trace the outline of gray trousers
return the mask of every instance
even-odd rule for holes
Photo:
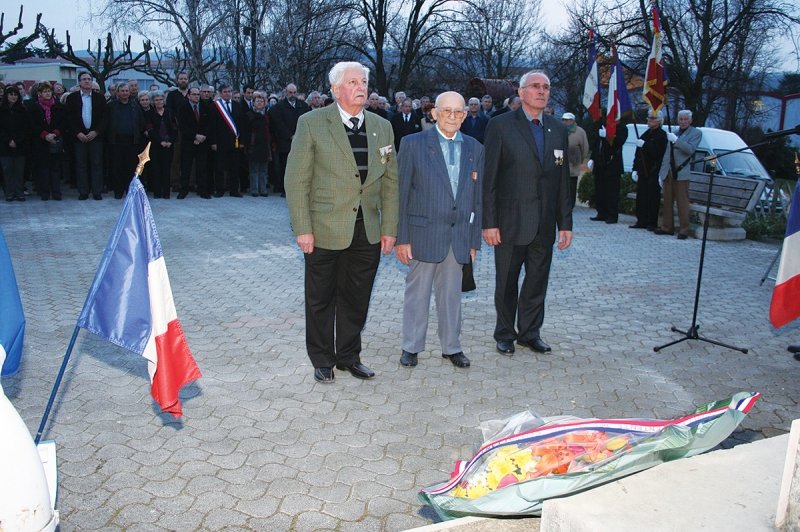
[[[429,309],[432,287],[434,288],[438,319],[438,331],[443,355],[451,355],[463,351],[459,339],[461,328],[461,299],[462,265],[457,262],[451,249],[443,262],[437,263],[422,262],[412,259],[409,264],[409,272],[406,279],[403,313],[403,326],[402,349],[412,353],[418,353],[425,350],[425,339],[428,325]]]

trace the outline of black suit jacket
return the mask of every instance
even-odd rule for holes
[[[283,153],[287,153],[291,151],[292,138],[296,132],[297,126],[297,122],[300,116],[310,111],[310,107],[306,103],[301,100],[297,99],[293,108],[287,99],[281,100],[268,111],[273,141],[277,142],[278,152]]]
[[[395,146],[398,151],[401,143],[402,137],[423,131],[422,130],[420,118],[412,111],[409,120],[406,124],[405,119],[405,115],[401,112],[393,116],[391,120],[392,127],[395,139]]]
[[[648,128],[639,138],[645,142],[643,147],[636,149],[634,160],[633,169],[638,172],[639,176],[652,179],[657,179],[662,162],[668,143],[665,131],[660,127],[653,129]]]
[[[217,145],[217,151],[228,151],[236,149],[236,137],[223,117],[216,103],[212,102],[209,113],[211,118],[210,145]],[[246,144],[246,140],[244,137],[244,129],[245,125],[242,105],[238,102],[231,100],[231,114],[239,135],[238,140],[240,146]]]
[[[488,123],[488,119],[480,112],[476,116],[474,127],[471,114],[469,113],[462,124],[460,129],[462,133],[474,138],[482,144],[484,143],[484,136],[486,127]]]
[[[70,127],[69,131],[72,138],[77,139],[78,133],[88,134],[90,130],[85,127],[82,117],[82,112],[83,104],[80,90],[69,95],[66,100],[67,113]],[[96,92],[92,91],[91,99],[92,103],[92,119],[91,130],[96,131],[101,137],[105,130],[107,122],[107,104],[104,97]]]
[[[369,106],[365,108],[366,111],[371,112],[380,116],[383,118],[388,120],[388,114],[386,110],[380,108],[376,108],[374,109],[370,106]]]
[[[499,228],[503,244],[529,245],[539,233],[544,246],[552,246],[556,239],[556,230],[572,231],[572,216],[570,204],[570,190],[568,156],[568,133],[564,124],[550,115],[543,115],[544,140],[543,161],[540,158],[532,132],[522,107],[490,119],[485,132],[485,164],[483,206],[483,229]],[[559,150],[561,157],[560,162],[555,158]]]
[[[183,139],[192,142],[198,134],[209,137],[210,133],[210,124],[211,120],[210,113],[212,110],[207,104],[199,103],[199,107],[198,111],[199,117],[199,123],[196,119],[190,103],[188,101],[178,109],[177,117],[179,130]]]
[[[188,97],[183,94],[178,90],[168,91],[166,98],[165,104],[176,116],[181,106],[188,101]],[[188,96],[188,89],[187,94]]]
[[[593,173],[596,175],[609,176],[622,176],[623,170],[622,148],[628,136],[628,129],[624,123],[618,123],[613,144],[609,144],[608,139],[598,136],[598,140],[593,150],[590,159],[594,161]]]

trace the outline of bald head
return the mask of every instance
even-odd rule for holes
[[[437,97],[434,108],[432,112],[434,118],[437,122],[437,126],[442,133],[449,137],[455,135],[466,117],[465,106],[465,101],[461,94],[453,91],[449,91],[441,94]]]

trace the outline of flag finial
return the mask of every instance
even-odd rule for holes
[[[138,155],[139,163],[136,168],[135,173],[137,176],[141,176],[145,163],[150,160],[149,156],[149,152],[151,144],[149,141],[143,152]]]

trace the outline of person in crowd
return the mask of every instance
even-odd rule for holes
[[[427,104],[432,103],[429,96],[422,96],[418,101],[418,106],[416,103],[414,107],[415,112],[420,119],[424,117],[423,105]]]
[[[481,98],[481,112],[487,120],[491,117],[494,110],[493,101],[491,95],[487,94]]]
[[[483,236],[487,244],[495,247],[495,303],[497,319],[494,335],[499,353],[510,354],[515,352],[514,343],[541,353],[548,352],[552,349],[541,339],[540,330],[544,320],[545,301],[554,244],[562,250],[570,246],[572,239],[572,211],[569,200],[569,164],[564,158],[569,146],[567,129],[560,121],[544,112],[550,96],[550,79],[541,71],[532,71],[522,75],[519,91],[521,106],[490,120],[486,130],[485,141],[486,158],[483,203]],[[519,277],[524,264],[525,277],[519,290]]]
[[[150,85],[148,91],[151,92],[152,92],[160,90],[160,89],[159,85],[154,83]]]
[[[10,84],[4,88],[2,103],[0,101],[0,165],[2,169],[4,180],[6,201],[25,201],[24,190],[24,169],[31,128],[30,118],[22,100],[22,96],[17,84]]]
[[[278,98],[275,94],[271,94],[268,99],[268,103],[267,107],[268,111],[270,109],[278,103]]]
[[[405,285],[401,364],[407,367],[417,366],[418,353],[424,351],[432,289],[434,288],[438,319],[438,332],[443,357],[457,367],[469,367],[470,363],[460,344],[462,276],[463,265],[473,263],[481,246],[482,186],[484,167],[484,149],[477,140],[459,131],[466,117],[464,99],[458,92],[445,92],[438,96],[433,111],[437,126],[424,132],[404,137],[398,157],[399,197],[399,219],[395,255],[401,262],[409,267]]]
[[[151,96],[149,92],[144,92],[144,91],[138,94],[138,103],[141,108],[143,113],[147,113],[151,107]]]
[[[429,102],[424,109],[425,115],[421,121],[421,128],[423,132],[434,127],[437,122],[433,116],[433,110],[434,104]]]
[[[139,92],[138,81],[134,79],[130,79],[127,83],[129,87],[130,94],[130,98],[133,98],[134,101],[138,101],[138,96]]]
[[[69,119],[69,131],[73,141],[79,200],[87,200],[90,190],[95,200],[102,200],[103,178],[103,137],[107,124],[107,105],[103,97],[93,90],[93,83],[91,75],[87,72],[81,72],[78,77],[80,89],[67,97],[66,107]]]
[[[669,172],[663,182],[664,207],[661,227],[656,229],[654,233],[660,235],[674,235],[674,204],[677,203],[677,207],[679,222],[679,231],[677,238],[683,240],[687,239],[690,231],[689,187],[690,179],[690,169],[687,163],[691,160],[702,139],[702,132],[691,125],[693,116],[691,110],[681,110],[678,114],[679,128],[677,133],[667,132],[667,139],[671,144],[665,152],[662,167],[666,164]],[[673,177],[673,171],[677,172],[677,177]],[[674,158],[674,164],[669,163]]]
[[[176,116],[181,106],[185,104],[188,100],[188,95],[189,79],[186,72],[179,72],[176,78],[177,86],[176,90],[173,90],[168,93],[166,97],[166,105]]]
[[[141,107],[131,95],[129,83],[121,83],[117,88],[117,98],[108,104],[108,119],[107,136],[109,147],[109,177],[114,189],[115,199],[122,199],[129,186],[138,161],[139,147],[145,128],[145,119]]]
[[[325,110],[304,114],[298,120],[296,135],[288,160],[286,190],[292,229],[305,260],[306,345],[314,370],[314,379],[323,383],[334,382],[334,366],[364,380],[376,375],[361,362],[361,333],[365,325],[373,285],[381,255],[391,253],[396,239],[398,215],[397,169],[390,124],[364,109],[367,98],[369,70],[357,62],[339,62],[330,70],[329,79],[336,103]]]
[[[177,117],[180,109],[188,100],[188,93],[189,79],[186,72],[179,72],[176,77],[177,85],[166,93],[166,105],[171,111],[173,115]],[[180,193],[181,157],[181,150],[183,145],[180,130],[177,138],[173,145],[173,162],[170,171],[170,182],[172,187],[172,191]],[[190,185],[190,191],[196,191],[195,182],[191,180]]]
[[[395,93],[395,104],[391,106],[389,111],[392,116],[397,114],[400,112],[399,109],[406,98],[406,93],[401,91]]]
[[[596,215],[589,220],[614,224],[618,223],[621,177],[624,172],[622,154],[623,147],[628,136],[627,120],[622,120],[616,124],[616,132],[612,142],[608,139],[605,124],[606,110],[601,108],[601,118],[597,121],[598,131],[597,141],[587,165],[593,173],[595,189],[594,200],[597,211]]]
[[[116,99],[116,92],[118,84],[119,83],[112,83],[108,86],[107,90],[107,94],[110,96],[106,98],[107,103],[114,99]]]
[[[657,227],[657,223],[661,199],[661,188],[659,182],[659,173],[667,146],[667,137],[662,128],[663,114],[650,111],[648,115],[648,128],[636,142],[637,146],[634,158],[632,177],[637,184],[636,211],[637,221],[630,228],[654,231]]]
[[[304,102],[297,98],[297,87],[291,83],[285,87],[285,98],[281,100],[270,110],[269,118],[272,129],[272,140],[277,143],[278,159],[277,175],[273,181],[273,191],[279,193],[282,197],[286,197],[284,182],[289,154],[292,147],[292,143],[300,116],[310,111],[310,107]]]
[[[210,148],[211,144],[209,139],[207,154],[208,158],[206,168],[210,194],[216,195],[214,190],[216,179],[216,152]],[[209,121],[216,111],[214,108],[215,94],[214,88],[209,85],[205,84],[200,86],[201,107],[206,106],[208,110]],[[211,134],[211,122],[209,122],[209,137]]]
[[[211,186],[209,182],[207,170],[210,147],[208,139],[210,132],[210,115],[211,109],[209,105],[201,103],[199,87],[191,87],[187,93],[187,102],[180,107],[178,113],[178,122],[181,146],[181,161],[180,188],[177,198],[181,200],[186,198],[190,189],[190,179],[193,163],[195,168],[198,195],[204,199],[211,199]]]
[[[570,207],[574,208],[577,194],[578,178],[581,172],[581,168],[584,160],[589,153],[589,145],[587,136],[585,130],[576,124],[574,113],[565,112],[562,116],[562,122],[567,127],[569,142],[569,151],[568,156],[570,180]]]
[[[25,83],[22,81],[16,81],[15,84],[19,91],[21,99],[20,101],[22,102],[24,107],[24,101],[30,98],[26,90]]]
[[[245,114],[253,110],[253,100],[255,89],[253,85],[249,84],[245,84],[242,90],[242,98],[240,102],[243,106],[243,110]]]
[[[461,132],[475,139],[482,144],[483,144],[485,130],[489,120],[480,112],[480,100],[477,98],[470,98],[468,106],[468,114],[463,122],[461,126]]]
[[[241,101],[242,97],[240,92],[238,91],[233,91],[232,94],[232,99],[234,102],[241,103]]]
[[[308,103],[311,110],[318,109],[322,107],[324,102],[321,95],[319,91],[312,91],[309,95],[309,99]]]
[[[239,163],[240,147],[246,145],[247,140],[242,137],[244,122],[244,116],[241,103],[234,101],[231,86],[223,83],[219,88],[221,98],[213,103],[211,113],[211,150],[215,153],[216,163],[215,183],[216,197],[223,197],[225,190],[225,175],[227,171],[227,186],[231,197],[243,197],[239,190]]]
[[[388,109],[388,102],[387,98],[383,96],[379,96],[379,100],[378,107],[387,113],[387,119],[390,119],[391,117],[390,113]]]
[[[176,142],[178,131],[177,117],[165,104],[165,96],[161,90],[150,93],[154,105],[145,114],[146,130],[151,143],[149,176],[150,186],[155,198],[169,199],[171,194],[170,177],[170,169],[174,150],[173,146]]]
[[[64,95],[66,92],[64,85],[58,82],[54,82],[56,83],[53,83],[53,87],[52,91],[53,93],[53,97],[59,100],[61,99],[62,95]]]
[[[379,95],[375,92],[372,92],[369,97],[368,104],[365,109],[370,112],[374,113],[383,118],[388,120],[388,116],[387,112],[379,107],[380,99]]]
[[[503,114],[508,113],[515,111],[519,108],[521,101],[518,95],[514,94],[508,98],[508,102],[504,106],[492,113],[492,118],[499,116]]]
[[[60,189],[62,173],[62,164],[64,149],[64,136],[68,128],[68,119],[66,109],[63,104],[54,97],[51,83],[44,81],[38,84],[38,97],[29,112],[31,123],[32,153],[36,161],[37,178],[39,195],[44,202],[51,197],[60,202],[63,196]]]
[[[247,113],[246,118],[249,140],[247,150],[247,158],[249,165],[250,192],[253,197],[263,196],[267,198],[268,165],[272,158],[270,126],[268,117],[266,113],[266,95],[261,92],[255,92],[253,98],[253,109]]]
[[[406,98],[402,103],[398,112],[392,118],[391,123],[394,134],[395,146],[398,151],[403,137],[415,133],[422,132],[421,120],[413,110],[411,99]]]
[[[554,108],[551,106],[546,106],[544,110],[545,114],[547,114],[551,116],[554,116]]]

